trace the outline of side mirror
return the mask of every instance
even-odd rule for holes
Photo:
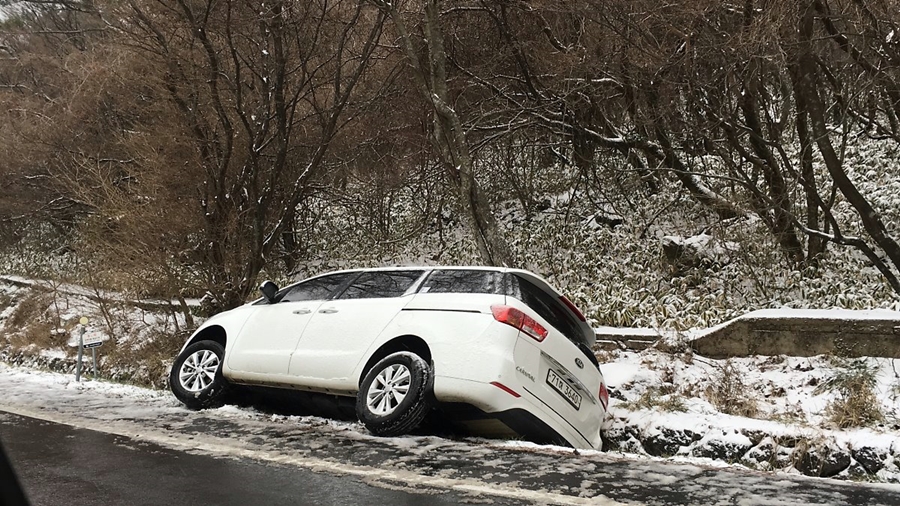
[[[275,297],[278,290],[278,286],[270,280],[266,280],[261,284],[259,288],[263,295],[270,304],[275,302]]]

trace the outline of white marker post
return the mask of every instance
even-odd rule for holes
[[[92,356],[93,378],[95,381],[97,377],[97,365],[96,350],[96,346],[92,346],[91,348]]]
[[[86,327],[89,321],[87,317],[81,317],[76,330],[77,336],[73,335],[69,340],[68,345],[77,348],[76,381],[80,381],[82,368],[83,350],[89,348],[91,349],[93,362],[93,376],[95,380],[98,374],[97,369],[97,361],[96,348],[102,345],[109,337],[100,332],[96,332],[86,333]]]
[[[82,368],[83,346],[83,338],[88,320],[86,317],[82,317],[79,321],[79,327],[78,331],[79,335],[77,347],[77,354],[76,377],[76,382],[80,382],[81,372]]]

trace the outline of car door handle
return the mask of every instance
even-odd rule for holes
[[[337,313],[338,311],[337,309],[331,308],[325,308],[327,309],[323,309],[319,310],[319,313],[330,314]]]
[[[293,313],[294,314],[300,315],[305,314],[310,314],[312,310],[306,309],[305,308],[303,309],[294,310]]]

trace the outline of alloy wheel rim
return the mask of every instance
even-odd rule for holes
[[[393,413],[408,394],[411,383],[411,374],[409,368],[402,364],[393,364],[380,371],[371,384],[367,392],[367,408],[377,416],[384,416]]]
[[[198,350],[189,356],[182,365],[179,372],[179,382],[184,389],[190,392],[199,392],[209,387],[213,382],[220,363],[219,357],[212,350]]]

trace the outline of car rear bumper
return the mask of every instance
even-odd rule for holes
[[[602,441],[599,429],[604,412],[592,404],[587,404],[582,408],[596,411],[596,423],[589,426],[578,427],[543,402],[523,385],[516,381],[514,373],[504,379],[502,374],[496,382],[484,382],[437,375],[434,382],[434,396],[439,402],[468,404],[475,408],[486,416],[497,419],[514,432],[525,438],[536,442],[566,445],[582,449],[602,449]]]

